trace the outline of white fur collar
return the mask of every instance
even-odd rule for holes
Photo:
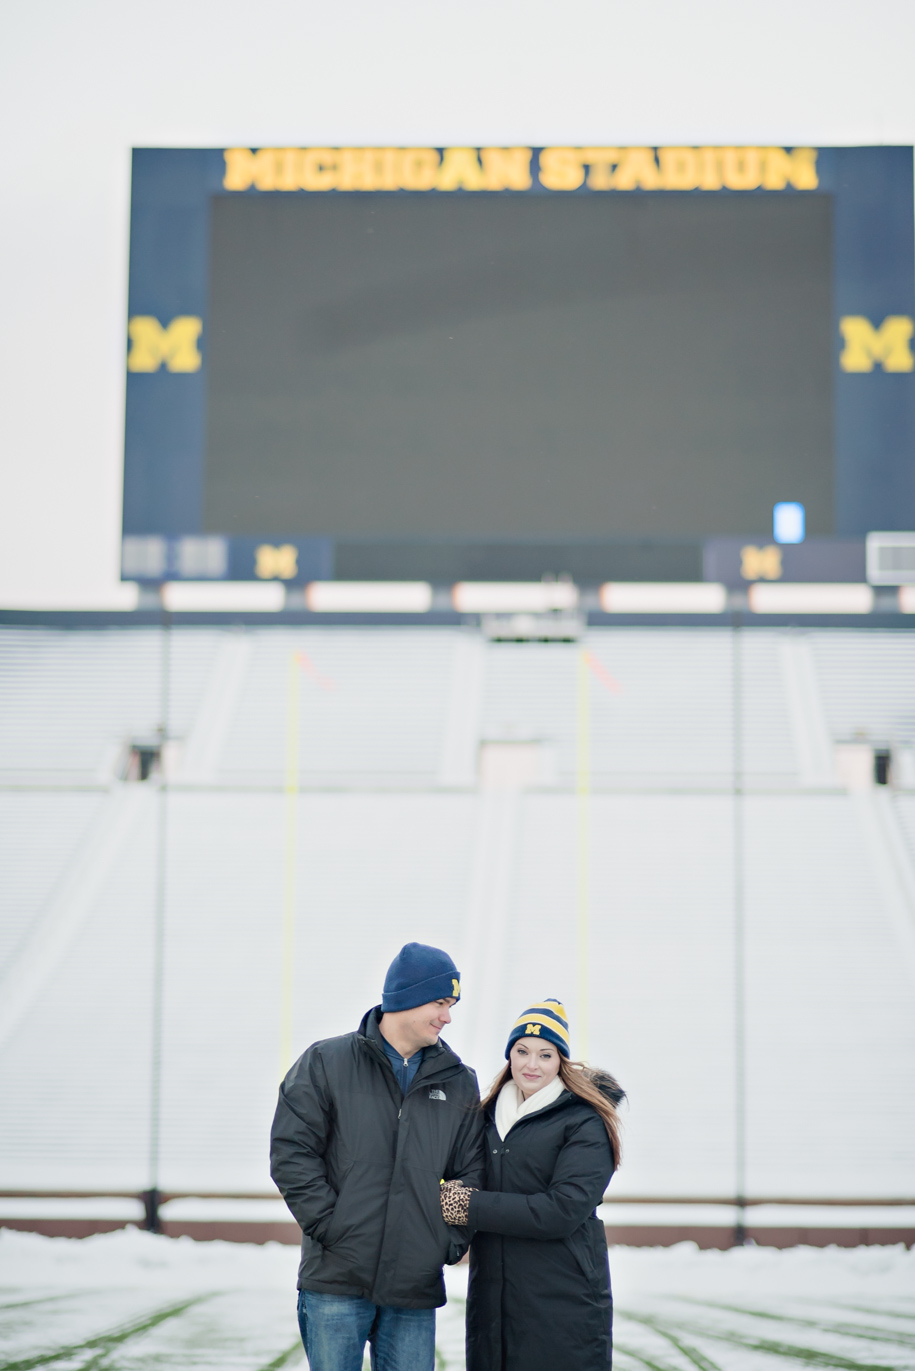
[[[502,1141],[516,1122],[554,1102],[566,1089],[558,1075],[552,1082],[524,1100],[513,1080],[509,1080],[502,1088],[497,1099],[495,1114],[495,1125]]]

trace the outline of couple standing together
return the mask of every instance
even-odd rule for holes
[[[456,1263],[470,1246],[466,1362],[469,1371],[605,1371],[612,1360],[612,1306],[604,1228],[594,1212],[620,1159],[617,1107],[624,1094],[610,1075],[571,1063],[566,1012],[555,999],[533,1004],[510,1029],[506,1065],[481,1104],[475,1075],[439,1038],[460,995],[460,974],[446,952],[412,942],[400,951],[387,973],[381,1005],[367,1012],[357,1032],[313,1044],[296,1062],[282,1083],[272,1133],[272,1175],[303,1234],[299,1279],[298,1318],[311,1371],[361,1371],[367,1341],[374,1371],[434,1371],[435,1309],[445,1303],[442,1265]]]

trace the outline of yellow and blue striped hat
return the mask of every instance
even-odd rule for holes
[[[556,1046],[562,1055],[570,1059],[570,1039],[568,1021],[565,1008],[557,999],[547,999],[531,1006],[518,1018],[511,1031],[505,1053],[507,1060],[513,1045],[519,1038],[528,1037],[541,1041],[546,1041]]]

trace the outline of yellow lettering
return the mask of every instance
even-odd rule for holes
[[[406,190],[430,190],[435,185],[440,159],[437,150],[433,148],[408,148],[401,151],[399,180],[401,187]]]
[[[816,168],[817,149],[800,147],[794,149],[791,155],[792,161],[792,168],[789,177],[794,187],[799,190],[809,190],[816,189],[819,184]]]
[[[338,167],[338,154],[336,150],[318,147],[306,149],[303,154],[301,173],[301,188],[310,191],[321,191],[334,189],[337,183]]]
[[[457,999],[460,997],[460,987],[459,980],[455,978],[452,978],[453,993],[453,997]]]
[[[299,148],[262,148],[255,152],[245,148],[225,149],[224,156],[226,167],[223,183],[226,190],[241,191],[249,189],[252,184],[260,191],[296,191],[302,187],[304,152]]]
[[[877,329],[864,316],[846,316],[840,319],[840,330],[845,344],[839,358],[841,369],[846,372],[872,372],[875,362],[880,362],[885,372],[911,372],[915,367],[915,359],[910,345],[915,324],[909,316],[887,316]]]
[[[613,169],[619,159],[620,153],[619,148],[609,148],[590,147],[581,149],[579,155],[584,163],[589,165],[587,184],[592,190],[607,190],[612,188],[613,182]]]
[[[372,148],[342,148],[340,152],[340,170],[337,189],[342,190],[372,191],[376,190],[381,179],[381,150]]]
[[[525,1030],[525,1035],[540,1035],[541,1028],[541,1024],[527,1023]]]
[[[286,544],[278,546],[264,544],[258,546],[255,551],[255,575],[261,579],[293,579],[297,574],[297,549],[295,545]]]
[[[298,191],[301,187],[303,154],[302,150],[296,148],[276,149],[276,189],[282,191]]]
[[[252,180],[256,189],[263,191],[271,191],[279,188],[278,183],[282,176],[283,150],[274,148],[262,148],[253,154],[252,161]]]
[[[653,149],[642,147],[621,149],[620,163],[613,180],[614,189],[629,190],[638,187],[645,189],[658,189],[660,184],[660,177]]]
[[[764,188],[770,190],[783,190],[789,182],[794,165],[792,155],[782,148],[769,147],[761,149],[762,165],[762,172],[761,183]]]
[[[375,149],[376,155],[376,174],[377,180],[376,189],[390,191],[401,189],[399,176],[401,161],[401,151],[396,148]]]
[[[532,186],[530,147],[488,148],[469,148],[448,148],[442,157],[432,148],[293,148],[226,148],[223,187],[231,191],[246,191],[252,186],[261,191],[384,190],[528,190]],[[799,190],[817,189],[816,150],[811,148],[659,147],[656,160],[651,148],[555,147],[541,150],[539,182],[549,190],[568,191],[581,187],[588,166],[588,187],[593,190],[619,189],[718,190],[783,189],[789,184]]]
[[[484,188],[483,173],[478,160],[476,150],[472,148],[446,148],[435,184],[438,191],[451,191],[461,187],[467,190],[480,190]]]
[[[721,149],[722,175],[725,187],[735,190],[747,190],[759,187],[762,173],[760,153],[757,147],[726,147]]]
[[[699,157],[696,149],[685,147],[666,147],[658,149],[658,157],[661,184],[664,189],[673,190],[693,190],[699,185]]]
[[[150,373],[158,371],[164,360],[168,372],[191,373],[200,370],[202,358],[197,346],[202,329],[202,319],[192,316],[177,316],[164,329],[157,318],[150,316],[134,316],[128,323],[128,333],[132,344],[126,364],[129,371]]]
[[[548,189],[558,191],[567,191],[576,189],[584,182],[584,168],[580,150],[567,147],[553,147],[543,149],[540,155],[539,170],[539,181]]]
[[[253,155],[248,148],[232,148],[224,150],[225,170],[223,185],[225,189],[233,191],[243,191],[249,188],[253,180]]]
[[[483,180],[485,189],[492,191],[507,189],[519,191],[529,190],[532,183],[530,167],[532,149],[523,147],[501,148],[488,148],[481,148],[480,154],[483,171]]]
[[[716,191],[722,189],[720,149],[713,147],[702,147],[698,149],[699,165],[698,189]]]

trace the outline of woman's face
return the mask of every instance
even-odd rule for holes
[[[525,1098],[553,1082],[559,1072],[560,1056],[557,1048],[551,1044],[538,1042],[529,1038],[520,1038],[512,1046],[509,1059],[513,1080]]]

